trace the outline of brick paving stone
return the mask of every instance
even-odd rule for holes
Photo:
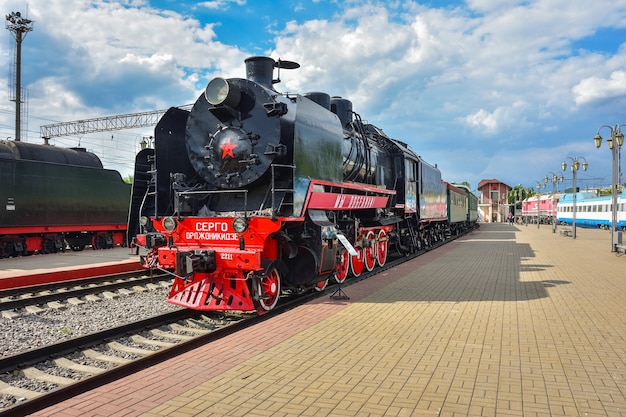
[[[85,401],[99,401],[98,393],[114,392],[118,398],[109,402],[107,411],[124,404],[126,416],[309,416],[625,416],[626,408],[626,258],[611,254],[609,232],[579,228],[576,240],[551,233],[551,226],[533,227],[485,224],[478,231],[364,282],[344,288],[351,300],[336,302],[324,297],[208,346],[38,413],[47,416],[64,409],[69,415]],[[123,399],[132,385],[139,397]],[[186,369],[186,375],[177,375],[175,363]],[[156,389],[143,382],[152,380],[159,385]],[[146,404],[153,395],[160,403]]]

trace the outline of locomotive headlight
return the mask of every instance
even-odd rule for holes
[[[176,227],[176,220],[172,217],[165,217],[162,222],[162,224],[165,230],[169,232],[173,231]]]
[[[233,226],[234,231],[238,233],[242,233],[247,229],[248,225],[247,218],[238,217],[234,219],[232,224]]]
[[[239,88],[221,77],[217,77],[210,81],[205,89],[204,95],[207,101],[214,106],[221,105],[236,107],[239,103],[241,96],[241,92]]]
[[[147,216],[141,216],[139,220],[139,222],[141,226],[146,226],[148,224],[148,220],[149,220]]]

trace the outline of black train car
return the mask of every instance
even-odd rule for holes
[[[96,155],[81,148],[64,149],[51,146],[12,141],[0,141],[0,257],[27,255],[35,252],[50,253],[65,250],[67,244],[74,250],[81,250],[89,244],[95,249],[124,245],[130,197],[130,186],[124,182],[117,171],[104,169],[100,160]]]

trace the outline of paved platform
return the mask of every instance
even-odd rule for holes
[[[372,279],[344,288],[351,300],[339,301],[323,298],[214,343],[39,412],[38,416],[513,416],[626,416],[626,258],[610,253],[610,235],[606,231],[578,229],[577,240],[552,232],[549,226],[513,226],[502,224],[483,224],[478,231]]]
[[[117,247],[110,249],[97,250],[87,249],[76,252],[70,250],[53,254],[39,255],[11,258],[0,258],[0,290],[17,287],[36,285],[65,280],[75,279],[133,271],[140,269],[139,258],[130,248]]]

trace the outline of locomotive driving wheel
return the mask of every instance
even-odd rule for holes
[[[363,271],[365,264],[364,260],[365,256],[365,249],[362,247],[355,247],[357,254],[353,256],[350,256],[350,271],[354,277],[360,276]]]
[[[344,282],[347,277],[349,271],[350,263],[350,255],[347,250],[343,250],[340,255],[341,257],[336,270],[334,274],[335,281],[340,284]]]
[[[280,273],[276,266],[270,265],[266,270],[264,275],[259,279],[259,304],[262,309],[266,311],[272,310],[278,302],[281,290],[280,285]]]
[[[373,231],[369,230],[366,234],[364,242],[365,247],[363,248],[363,252],[364,258],[363,256],[364,265],[367,271],[372,271],[376,264],[376,247],[374,239],[375,235]]]
[[[317,282],[315,286],[314,287],[316,291],[320,292],[325,290],[328,284],[328,279],[325,279],[327,280]]]
[[[379,266],[383,266],[386,262],[388,251],[388,241],[387,234],[385,230],[379,230],[376,243],[377,247],[376,259]]]

